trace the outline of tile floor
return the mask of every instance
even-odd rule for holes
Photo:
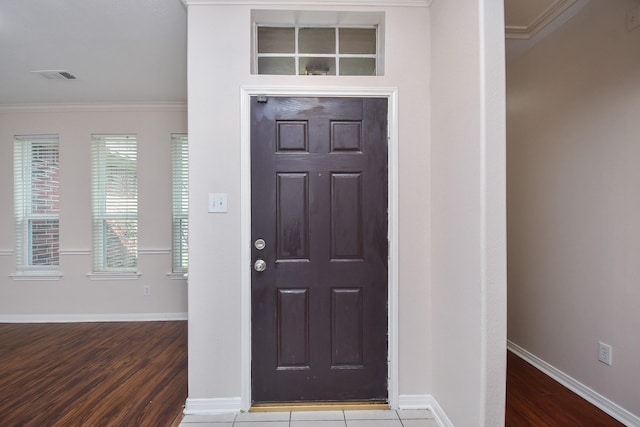
[[[179,427],[439,427],[430,410],[346,410],[344,411],[285,412],[264,412],[214,415],[185,415]]]

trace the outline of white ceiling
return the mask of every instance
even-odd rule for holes
[[[144,102],[186,102],[186,8],[180,0],[0,0],[0,104],[33,103]],[[76,80],[49,80],[31,72],[37,70],[65,70],[76,76]]]
[[[186,102],[186,61],[187,27],[186,8],[180,0],[0,0],[0,104],[49,103]],[[590,0],[505,0],[505,12],[507,40],[507,55],[516,56],[572,16]],[[39,70],[65,70],[76,76],[76,80],[48,80],[32,72]]]

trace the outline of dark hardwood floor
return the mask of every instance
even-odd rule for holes
[[[0,427],[43,427],[47,426],[82,427],[88,426],[159,427],[177,427],[182,417],[183,405],[187,396],[187,322],[132,322],[126,323],[14,324],[0,324]],[[512,353],[508,351],[506,427],[599,427],[623,425],[570,391]]]
[[[625,426],[611,417],[511,352],[507,352],[507,386],[506,409],[506,427],[594,427]]]
[[[182,410],[187,394],[187,322],[132,322],[126,323],[13,324],[0,324],[0,425],[4,427],[85,426],[177,426],[182,417]]]

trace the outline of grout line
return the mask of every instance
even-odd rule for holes
[[[393,412],[396,416],[396,419],[400,421],[400,425],[403,427],[405,426],[404,420],[400,415],[401,410],[389,409],[389,412]],[[265,420],[255,419],[253,420],[246,420],[246,422],[259,424],[264,423],[263,425],[267,425],[272,422],[278,422],[275,420]],[[345,427],[348,427],[350,421],[359,421],[357,420],[346,419],[347,410],[341,410],[342,414],[342,420]],[[288,427],[291,427],[293,422],[293,411],[288,411]],[[237,427],[239,422],[238,417],[239,414],[235,414],[231,424],[232,427]],[[416,418],[406,418],[406,420],[411,420],[415,419],[424,420],[434,419],[434,417],[420,417]],[[189,423],[184,423],[185,427],[186,427],[186,424],[193,425],[195,427],[201,422],[195,421]],[[385,420],[388,418],[371,418],[370,420],[380,421]],[[323,421],[329,422],[332,420],[322,420],[313,420],[314,422]],[[318,427],[321,427],[320,423],[317,423]],[[428,411],[432,414],[434,412]]]

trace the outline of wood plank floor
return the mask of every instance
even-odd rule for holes
[[[134,322],[128,323],[14,324],[0,324],[0,426],[80,426],[177,426],[182,416],[182,410],[187,394],[187,322]]]
[[[0,324],[0,427],[90,426],[177,427],[182,417],[183,405],[187,396],[187,322],[133,322],[127,323],[15,324]],[[615,420],[513,354],[508,351],[506,427],[594,427],[623,426]]]
[[[507,386],[506,409],[506,427],[616,427],[624,425],[597,408],[511,352],[507,352]]]

